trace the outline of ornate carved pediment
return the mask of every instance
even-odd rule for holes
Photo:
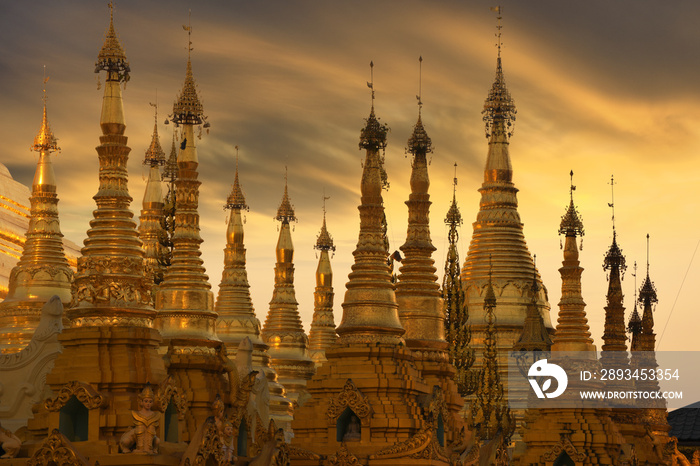
[[[372,412],[372,408],[368,400],[356,386],[351,379],[348,378],[343,388],[335,397],[331,398],[326,414],[329,424],[334,424],[340,415],[344,412],[346,408],[350,408],[358,417],[363,426],[368,425]]]
[[[333,455],[329,457],[323,462],[323,466],[361,466],[362,463],[352,454],[347,450],[345,443],[342,443],[340,449]]]
[[[224,464],[224,453],[221,447],[223,442],[215,423],[210,422],[205,431],[193,462],[190,463],[189,457],[185,462],[186,465],[197,466],[204,466],[210,458],[213,458],[216,464]]]
[[[176,385],[172,376],[168,376],[163,383],[160,384],[155,395],[155,402],[161,412],[165,412],[171,400],[174,403],[178,413],[178,419],[182,421],[187,410],[187,400],[185,395],[181,389]]]
[[[40,447],[28,461],[26,466],[44,466],[53,463],[59,466],[89,466],[88,461],[79,453],[74,450],[70,441],[55,428],[47,439],[43,441]]]
[[[386,448],[370,456],[370,459],[410,458],[417,459],[427,459],[440,460],[449,463],[449,459],[444,450],[440,445],[437,438],[435,429],[430,425],[424,427],[417,433],[409,439]]]
[[[58,411],[74,396],[89,410],[95,409],[107,404],[107,399],[93,388],[90,384],[77,381],[71,381],[63,386],[56,397],[52,399],[50,398],[45,400],[44,404],[47,410],[52,411]]]
[[[289,454],[289,459],[302,459],[319,460],[321,456],[310,451],[293,445],[287,444],[286,447]]]
[[[555,461],[564,451],[573,460],[580,463],[586,459],[585,453],[579,452],[571,442],[568,433],[560,433],[560,441],[548,451],[542,455],[542,461]]]

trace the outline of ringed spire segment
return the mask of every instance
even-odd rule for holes
[[[149,147],[145,152],[144,165],[150,165],[151,167],[164,165],[166,162],[165,157],[165,153],[160,143],[157,126],[158,122],[158,107],[157,103],[149,103],[150,106],[154,107],[154,118],[155,120],[151,143]]]
[[[275,219],[283,223],[297,222],[294,209],[289,198],[288,191],[287,168],[285,166],[285,185],[283,197],[277,212]]]

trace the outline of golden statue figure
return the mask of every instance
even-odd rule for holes
[[[139,411],[132,411],[133,421],[134,427],[121,436],[120,445],[122,452],[129,453],[156,454],[159,446],[160,440],[157,435],[158,424],[161,418],[161,413],[152,410],[154,402],[154,393],[148,384],[138,396],[139,406]]]
[[[342,441],[346,442],[347,441],[361,441],[361,431],[360,433],[361,428],[359,420],[356,416],[353,415],[348,426],[347,431],[344,435]]]
[[[233,425],[230,421],[226,421],[224,425],[223,431],[223,435],[221,437],[223,458],[224,464],[228,464],[237,461],[237,458],[234,453],[234,444]]]

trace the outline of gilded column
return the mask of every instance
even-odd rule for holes
[[[249,209],[239,182],[238,163],[233,186],[224,208],[230,211],[226,236],[227,242],[224,252],[224,267],[215,309],[218,315],[217,324],[217,335],[226,345],[228,356],[233,360],[240,344],[245,338],[250,338],[253,348],[252,362],[254,370],[262,371],[266,376],[270,393],[270,414],[278,426],[289,424],[293,414],[291,402],[286,398],[284,388],[277,380],[277,374],[271,366],[267,346],[260,337],[261,325],[255,314],[251,298],[246,268],[246,251],[244,243],[244,233],[242,212]],[[261,421],[267,423],[266,418]]]
[[[156,285],[162,282],[165,268],[161,260],[162,254],[160,240],[163,234],[161,222],[164,214],[164,206],[161,182],[160,166],[165,165],[165,154],[160,143],[157,126],[157,110],[156,108],[154,128],[151,143],[145,154],[144,165],[149,166],[149,174],[143,198],[141,214],[139,220],[139,236],[143,243],[147,270],[151,274]]]
[[[325,197],[324,198],[323,223],[314,248],[321,252],[316,272],[316,287],[314,293],[314,311],[309,336],[309,353],[317,368],[326,361],[325,353],[337,340],[333,310],[333,301],[334,297],[333,286],[333,274],[330,261],[329,253],[335,251],[335,246],[331,237],[327,230],[326,222]]]
[[[584,226],[575,207],[573,199],[573,192],[575,188],[572,182],[570,192],[570,204],[565,214],[562,218],[559,230],[559,235],[565,235],[565,240],[562,266],[559,270],[562,280],[562,292],[559,307],[558,321],[553,341],[552,351],[575,351],[590,352],[594,359],[596,350],[591,337],[585,310],[585,303],[582,296],[581,285],[582,268],[579,261],[579,250],[576,238],[584,236]],[[570,176],[573,177],[573,170]]]
[[[73,272],[70,268],[64,252],[57,207],[56,181],[50,153],[61,150],[57,144],[57,140],[50,128],[47,113],[45,89],[42,123],[31,149],[39,153],[39,157],[32,186],[30,201],[30,218],[21,257],[10,274],[8,295],[0,305],[0,353],[13,353],[21,350],[29,343],[41,317],[41,308],[53,295],[57,295],[66,306],[71,302],[70,290]]]
[[[127,160],[130,149],[127,145],[121,85],[129,79],[130,68],[116,34],[111,13],[109,27],[95,66],[95,72],[106,71],[100,125],[102,133],[97,151],[99,163],[99,186],[94,198],[96,206],[78,263],[72,290],[72,301],[65,313],[71,324],[59,337],[63,349],[46,381],[54,393],[76,389],[75,381],[80,381],[85,390],[95,392],[99,405],[91,413],[87,436],[90,456],[113,452],[114,438],[127,430],[131,421],[126,414],[136,407],[136,397],[147,383],[159,384],[166,376],[163,358],[157,353],[161,335],[153,327],[155,312],[152,306],[151,293],[152,282],[145,272],[144,252],[129,206],[132,200],[128,190]],[[55,428],[66,434],[64,422],[44,403],[34,408],[36,414],[27,427],[34,436],[44,437]]]
[[[174,105],[170,120],[180,131],[180,146],[177,160],[178,174],[174,184],[175,190],[171,261],[164,274],[164,279],[155,294],[158,313],[155,323],[163,338],[163,346],[167,346],[168,372],[187,393],[188,411],[186,417],[187,432],[191,435],[211,414],[210,407],[218,392],[226,403],[232,403],[236,393],[230,393],[231,388],[235,389],[233,381],[225,378],[226,367],[230,367],[232,363],[222,351],[221,341],[216,337],[216,325],[217,315],[214,309],[214,298],[201,257],[200,245],[202,241],[200,234],[198,206],[199,202],[198,154],[195,142],[195,125],[201,134],[202,126],[209,128],[196,88],[192,70],[191,58],[188,53],[184,86]],[[191,34],[191,27],[185,29]]]
[[[272,366],[278,374],[278,380],[286,389],[288,398],[297,404],[303,404],[308,398],[306,387],[307,380],[313,376],[315,369],[314,363],[308,355],[308,338],[303,329],[294,290],[294,267],[293,262],[294,248],[292,243],[290,223],[296,221],[295,213],[289,199],[286,180],[284,194],[275,218],[281,223],[278,241],[276,248],[275,281],[273,295],[269,305],[269,309],[262,332],[263,341],[268,345]]]

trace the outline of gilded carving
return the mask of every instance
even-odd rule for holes
[[[55,428],[52,432],[27,462],[26,466],[45,466],[49,464],[54,464],[58,466],[89,466],[88,461],[81,455],[73,449],[70,441]]]
[[[157,454],[160,440],[156,435],[161,417],[161,413],[152,410],[155,400],[155,396],[150,386],[148,384],[138,396],[139,411],[132,411],[133,423],[133,427],[122,435],[119,444],[122,452],[127,453],[134,452],[134,453]]]
[[[370,459],[404,458],[425,459],[439,460],[449,462],[449,460],[443,447],[439,444],[435,430],[432,425],[425,426],[409,439],[386,448],[370,456]]]
[[[155,403],[161,412],[164,412],[171,401],[174,403],[178,413],[178,419],[182,421],[187,410],[187,399],[185,393],[176,385],[172,376],[168,376],[164,382],[160,384],[156,393],[155,394]]]
[[[353,454],[349,452],[345,444],[346,443],[342,443],[340,449],[333,455],[332,455],[323,462],[323,466],[360,466],[363,464]]]
[[[348,378],[343,388],[335,397],[331,399],[326,413],[329,423],[335,423],[340,415],[344,412],[346,408],[350,408],[358,417],[363,425],[368,425],[372,411],[372,407],[367,399],[355,385],[351,379]]]
[[[566,452],[566,454],[576,462],[583,462],[586,458],[586,454],[577,450],[575,446],[571,442],[568,433],[560,433],[560,441],[549,450],[542,455],[542,461],[555,461],[560,456],[562,452]]]
[[[77,381],[71,381],[63,386],[56,397],[52,399],[50,398],[45,400],[44,404],[47,410],[54,412],[60,410],[69,400],[74,395],[86,408],[90,410],[98,408],[106,404],[106,398],[94,389],[90,384]]]

